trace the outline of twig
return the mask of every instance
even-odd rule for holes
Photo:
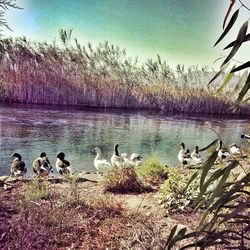
[[[239,1],[243,7],[247,9],[249,12],[250,10],[250,8],[249,8],[240,0]]]

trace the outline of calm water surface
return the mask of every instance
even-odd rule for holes
[[[41,152],[45,151],[49,157],[50,161],[54,166],[56,159],[56,154],[62,150],[66,155],[66,159],[70,161],[73,169],[76,171],[94,171],[93,163],[94,157],[90,151],[96,146],[100,147],[103,153],[103,157],[110,161],[113,150],[113,145],[118,142],[120,153],[125,152],[129,154],[134,152],[142,155],[144,159],[154,152],[156,152],[161,160],[165,163],[173,166],[178,164],[177,156],[179,149],[179,143],[183,141],[192,150],[197,144],[202,148],[218,137],[204,125],[204,121],[210,121],[215,129],[221,136],[226,143],[230,143],[235,142],[242,146],[244,142],[240,139],[240,134],[249,132],[250,128],[250,119],[226,119],[207,117],[191,117],[176,115],[167,115],[145,112],[106,111],[66,109],[58,108],[48,109],[37,106],[26,106],[16,105],[14,106],[0,106],[0,175],[9,174],[10,172],[11,156],[15,151],[21,154],[28,167],[28,173],[32,175],[32,162]]]

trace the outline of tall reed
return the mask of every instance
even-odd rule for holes
[[[23,36],[22,38],[8,38],[0,40],[0,101],[5,102],[15,102],[60,105],[76,105],[100,107],[148,109],[161,110],[172,112],[182,112],[216,114],[230,114],[234,111],[229,109],[231,103],[226,94],[219,96],[214,96],[215,90],[214,85],[208,88],[206,84],[212,75],[207,67],[199,68],[195,66],[186,68],[182,65],[178,65],[174,71],[159,56],[155,61],[151,59],[141,64],[135,59],[128,57],[126,51],[107,42],[99,44],[95,49],[89,42],[86,46],[81,46],[75,38],[74,43],[65,40],[62,46],[52,43],[30,42]],[[235,114],[250,115],[250,106],[246,104],[240,109]]]

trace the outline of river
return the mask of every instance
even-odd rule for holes
[[[96,146],[100,147],[102,151],[102,157],[110,161],[110,158],[113,152],[113,145],[118,142],[120,153],[125,152],[129,154],[134,152],[142,155],[144,160],[152,154],[156,153],[163,163],[173,166],[178,165],[177,155],[180,148],[179,143],[184,142],[192,151],[196,144],[201,147],[208,145],[213,140],[217,138],[216,134],[205,125],[206,120],[212,124],[212,128],[218,132],[225,143],[230,144],[234,142],[244,147],[244,140],[240,139],[240,134],[249,132],[250,128],[250,119],[244,119],[222,118],[207,116],[194,116],[166,114],[153,112],[141,111],[109,110],[88,109],[83,110],[78,108],[46,107],[35,105],[17,105],[4,105],[0,106],[0,161],[0,175],[10,174],[11,156],[14,152],[20,153],[28,168],[28,174],[32,175],[32,162],[41,152],[45,151],[53,165],[55,164],[57,152],[63,151],[70,162],[74,171],[94,171],[93,161],[95,156],[90,152]]]

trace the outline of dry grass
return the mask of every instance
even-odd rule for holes
[[[0,230],[0,249],[7,249],[71,249],[119,249],[123,248],[132,249],[140,249],[160,247],[165,238],[154,223],[152,218],[148,218],[125,209],[121,203],[117,201],[114,197],[106,194],[96,193],[81,193],[85,189],[81,184],[74,182],[67,184],[50,184],[46,182],[33,181],[18,189],[13,189],[10,194],[5,193],[4,204],[0,208],[1,221]],[[44,190],[48,190],[50,195],[44,197]],[[76,186],[78,191],[77,197],[74,196]]]
[[[124,167],[115,169],[111,171],[110,170],[104,178],[103,183],[104,191],[106,192],[119,193],[139,193],[147,191],[152,191],[152,188],[149,187],[142,183],[142,182],[138,177],[134,169],[135,168],[125,166]]]
[[[89,43],[87,47],[79,45],[77,41],[73,44],[67,43],[64,47],[60,47],[55,44],[37,43],[31,43],[24,38],[0,40],[0,73],[2,77],[0,81],[0,99],[4,102],[14,102],[63,105],[78,105],[100,107],[129,108],[163,110],[167,112],[184,112],[214,114],[232,114],[226,93],[222,96],[214,96],[215,88],[208,88],[206,84],[213,74],[209,73],[207,68],[199,69],[195,67],[185,68],[179,65],[173,71],[159,56],[156,61],[150,60],[141,65],[135,60],[128,58],[125,51],[108,43],[100,44],[95,50]],[[239,114],[250,115],[250,109],[247,105],[236,112]]]

